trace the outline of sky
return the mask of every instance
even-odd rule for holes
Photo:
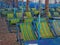
[[[55,0],[49,0],[49,3],[55,3]],[[40,1],[38,0],[32,0],[30,1],[36,2]],[[42,3],[45,3],[45,0],[41,0]],[[58,3],[60,0],[56,0]],[[27,0],[23,0],[25,1]]]

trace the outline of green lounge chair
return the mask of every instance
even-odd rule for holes
[[[20,27],[22,35],[24,41],[32,40],[36,40],[37,39],[36,36],[36,34],[35,36],[31,27],[31,24],[27,23],[23,23],[19,25],[21,26]]]

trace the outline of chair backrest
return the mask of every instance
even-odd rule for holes
[[[16,15],[17,18],[21,18],[22,16],[22,12],[17,12]]]
[[[39,22],[36,22],[36,25],[39,32],[40,30],[40,34],[41,38],[53,38],[53,36],[49,26],[48,27],[48,23],[45,18],[41,18],[40,24]],[[40,29],[41,30],[38,29],[39,27]]]
[[[24,41],[35,40],[37,39],[35,34],[33,32],[31,24],[32,25],[31,23],[23,23],[19,25],[21,26],[20,27],[22,35]]]
[[[25,24],[26,23],[30,23],[33,22],[33,18],[28,18],[24,19]]]
[[[53,20],[53,22],[52,22],[54,30],[58,37],[59,35],[60,37],[60,20]]]
[[[6,15],[8,11],[3,11],[2,14],[5,15]]]
[[[60,8],[56,8],[56,11],[60,12]]]
[[[52,16],[50,12],[48,12],[48,17],[51,17]]]
[[[56,10],[54,8],[50,8],[50,11],[54,12]]]
[[[39,11],[37,10],[35,11],[34,12],[35,15],[39,14]]]
[[[14,18],[16,19],[11,19],[10,22],[10,24],[15,24],[20,22],[20,19]]]
[[[12,13],[8,13],[7,16],[8,19],[14,18],[14,14]]]
[[[58,12],[54,12],[53,15],[56,16],[60,16]]]
[[[32,8],[32,11],[35,11],[36,9],[37,8]]]
[[[25,15],[28,17],[26,18],[31,18],[32,16],[31,12],[25,12]]]

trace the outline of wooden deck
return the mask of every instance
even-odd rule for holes
[[[7,25],[5,19],[6,18],[1,18],[0,16],[0,45],[19,45],[17,41],[16,40],[16,34],[14,33],[9,33],[8,30]]]

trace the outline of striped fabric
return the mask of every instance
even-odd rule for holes
[[[25,23],[21,23],[23,24],[20,24],[21,31],[24,41],[32,40],[36,40],[36,37],[32,31],[31,24]]]

